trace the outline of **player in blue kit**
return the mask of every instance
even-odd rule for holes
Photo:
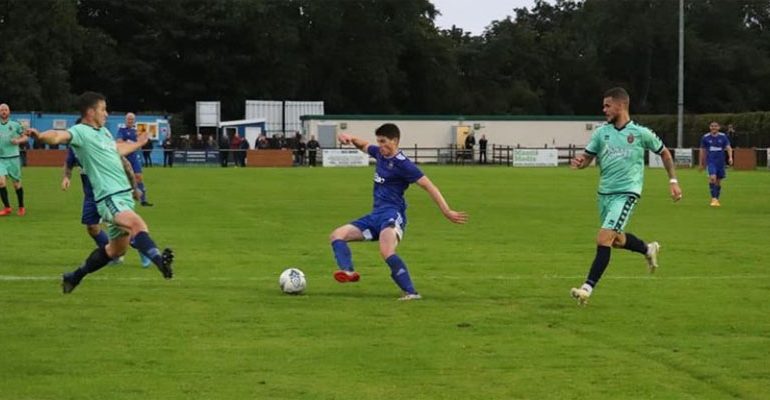
[[[360,275],[354,271],[351,253],[347,241],[378,240],[381,255],[391,270],[391,277],[404,294],[398,300],[412,300],[421,299],[421,295],[415,290],[405,263],[396,253],[396,248],[403,236],[407,221],[404,193],[410,184],[415,183],[425,189],[447,219],[454,223],[463,224],[467,221],[467,213],[452,210],[449,206],[439,190],[421,170],[399,150],[400,132],[396,124],[386,123],[375,130],[377,145],[371,145],[366,141],[348,134],[340,134],[339,141],[343,144],[352,144],[359,149],[366,152],[377,161],[374,182],[373,194],[374,200],[372,212],[348,224],[339,227],[332,232],[330,239],[339,270],[334,273],[334,277],[339,283],[356,282],[360,279]]]
[[[98,247],[105,247],[109,241],[108,235],[101,229],[100,222],[101,218],[98,213],[92,187],[90,181],[81,166],[81,171],[80,175],[84,197],[82,206],[81,223],[86,226],[86,231],[92,238]],[[72,172],[75,167],[80,167],[80,163],[71,147],[70,147],[66,158],[61,185],[63,191],[68,190],[71,184],[71,178]]]
[[[727,163],[732,166],[733,160],[732,147],[726,134],[719,131],[720,125],[716,122],[711,122],[709,126],[709,132],[703,135],[701,141],[699,163],[701,171],[706,167],[709,175],[709,184],[711,196],[711,201],[710,206],[715,207],[720,207],[719,199],[721,192],[721,180],[725,179],[726,175],[725,168],[725,160],[724,153],[727,152]]]
[[[126,156],[132,167],[141,196],[140,203],[143,206],[153,206],[153,204],[148,202],[146,198],[146,188],[143,181],[142,166],[140,155],[141,149]],[[136,115],[132,113],[127,113],[125,117],[125,126],[118,129],[116,137],[118,143],[125,143],[123,142],[134,143],[137,141],[137,133],[135,125]]]

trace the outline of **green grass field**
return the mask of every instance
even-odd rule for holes
[[[595,198],[597,170],[427,167],[426,171],[454,208],[471,213],[470,224],[461,227],[445,221],[425,192],[415,186],[409,190],[409,225],[400,250],[424,301],[396,302],[399,293],[373,243],[351,245],[362,281],[342,286],[331,278],[335,266],[327,237],[332,229],[370,211],[372,169],[148,169],[145,174],[154,208],[139,208],[158,244],[176,249],[175,280],[165,282],[156,269],[141,269],[136,251],[127,254],[125,264],[90,275],[72,295],[61,295],[58,275],[78,265],[94,247],[79,222],[81,198],[79,181],[66,193],[59,189],[60,169],[24,169],[28,216],[0,218],[0,399],[29,399],[599,399],[641,398],[672,399],[770,398],[770,306],[770,255],[767,238],[770,231],[770,172],[728,172],[721,209],[709,208],[706,177],[695,171],[680,171],[684,201],[672,204],[663,170],[648,170],[644,196],[627,229],[643,239],[662,243],[659,272],[648,277],[643,257],[625,251],[613,250],[611,264],[587,307],[578,307],[568,295],[569,288],[581,284],[595,252],[594,239],[598,226]],[[308,277],[308,291],[302,296],[282,295],[276,282],[281,271],[290,265],[303,269]]]

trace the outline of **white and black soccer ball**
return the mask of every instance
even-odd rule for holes
[[[282,291],[287,294],[300,294],[305,290],[307,283],[304,273],[299,268],[288,268],[281,273],[279,280],[279,284]]]

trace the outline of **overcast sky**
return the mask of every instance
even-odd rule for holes
[[[481,34],[486,26],[490,24],[493,20],[500,20],[504,19],[509,15],[513,15],[513,9],[525,7],[532,9],[535,0],[430,0],[441,13],[436,20],[436,25],[440,28],[450,28],[455,25],[471,32],[475,35]]]

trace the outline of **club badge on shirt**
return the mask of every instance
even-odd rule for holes
[[[630,145],[631,144],[634,142],[635,138],[632,134],[629,134],[627,137],[627,141]]]

